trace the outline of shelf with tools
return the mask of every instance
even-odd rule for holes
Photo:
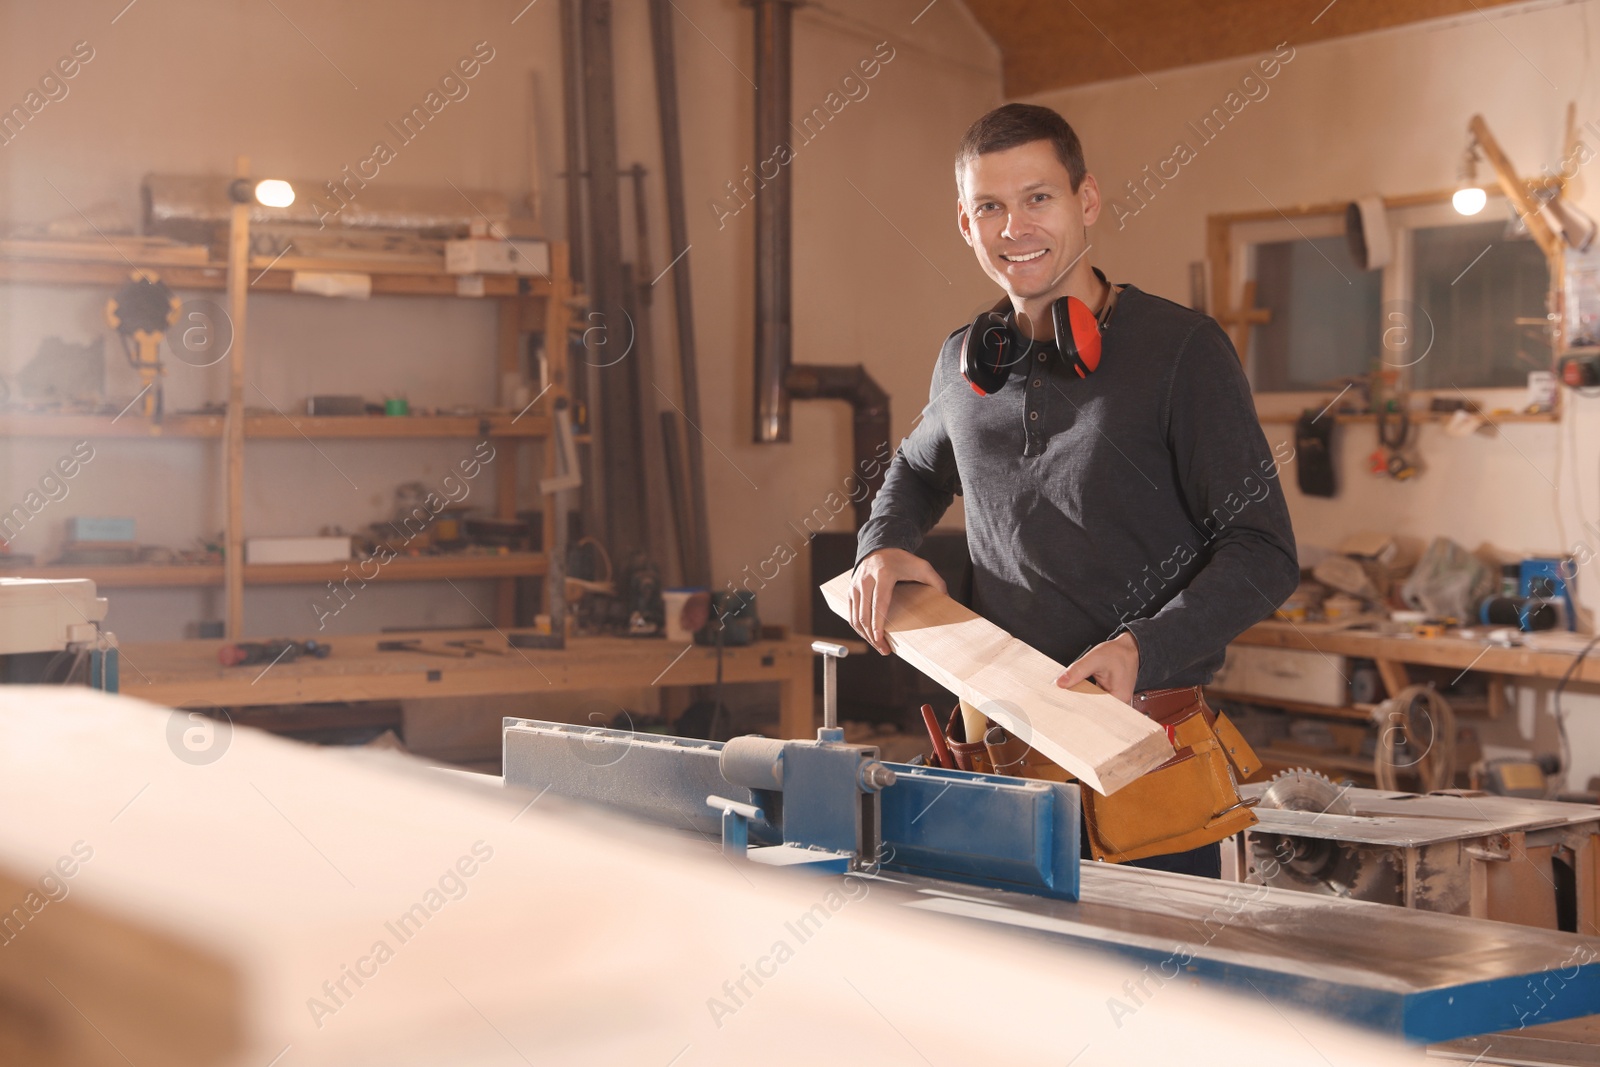
[[[88,577],[104,588],[223,588],[227,633],[241,635],[245,586],[325,583],[346,577],[354,562],[250,564],[243,561],[246,534],[243,510],[246,441],[445,439],[493,438],[515,446],[551,440],[556,400],[565,395],[567,330],[574,296],[566,244],[551,242],[548,274],[446,274],[442,255],[266,256],[248,254],[248,222],[236,218],[227,263],[214,260],[209,249],[134,237],[113,237],[98,241],[0,241],[0,284],[106,287],[124,286],[135,270],[147,270],[172,290],[226,290],[229,317],[243,324],[249,300],[262,293],[301,294],[317,292],[300,284],[308,274],[355,275],[370,295],[491,299],[497,310],[494,369],[499,395],[481,412],[410,415],[304,415],[246,407],[242,388],[249,347],[242,328],[231,344],[227,412],[173,413],[156,420],[131,407],[117,414],[21,411],[0,412],[0,439],[82,438],[220,440],[225,489],[223,561],[202,563],[52,564],[10,568],[7,573],[34,578]],[[547,554],[524,549],[400,556],[379,567],[379,581],[495,580],[497,624],[514,625],[517,579],[544,576],[550,568]],[[492,519],[514,522],[519,514],[518,488],[539,498],[538,478],[556,473],[555,448],[544,446],[532,464],[511,452],[494,466]],[[558,340],[546,346],[542,372],[529,369],[524,335],[537,332]],[[539,547],[555,544],[553,509],[543,507],[543,526],[530,540]]]
[[[548,416],[531,412],[524,414],[369,416],[311,416],[268,414],[246,414],[245,437],[249,439],[320,438],[471,438],[478,437],[540,439],[549,435],[550,423]],[[170,414],[157,423],[134,415],[103,415],[0,413],[0,438],[222,438],[225,416],[218,414]]]
[[[549,564],[544,553],[512,552],[503,554],[474,553],[434,556],[397,557],[376,567],[376,577],[364,580],[393,582],[486,579],[510,579],[546,575]],[[89,578],[100,588],[172,588],[221,586],[224,577],[222,564],[143,564],[77,565],[57,564],[16,569],[11,576],[44,579]],[[357,560],[346,563],[246,564],[243,569],[245,585],[319,584],[344,578],[356,572]]]
[[[1370,704],[1354,704],[1347,706],[1333,706],[1280,698],[1230,692],[1207,686],[1206,697],[1211,703],[1228,702],[1261,705],[1313,716],[1365,723],[1373,721],[1376,705]]]
[[[97,243],[97,249],[71,249],[78,242],[0,240],[0,282],[13,284],[117,286],[127,281],[130,272],[141,268],[158,274],[173,289],[226,290],[228,264],[190,255],[187,249],[163,249],[146,245],[130,245],[125,250]],[[394,262],[385,257],[270,257],[257,255],[249,257],[250,289],[254,292],[294,292],[296,274],[349,274],[369,277],[371,296],[446,296],[468,298],[549,297],[563,287],[553,256],[551,275],[466,275],[446,273],[441,263]]]
[[[1478,412],[1468,412],[1482,418],[1486,424],[1535,423],[1558,423],[1561,417],[1559,410],[1535,412],[1510,411],[1482,413]],[[1414,411],[1409,413],[1410,421],[1414,424],[1448,423],[1456,412]],[[1332,415],[1335,424],[1376,424],[1377,414],[1369,412],[1351,413],[1339,412]],[[1302,415],[1298,412],[1288,413],[1277,412],[1273,413],[1258,413],[1258,420],[1263,424],[1280,424],[1293,425],[1299,422]]]

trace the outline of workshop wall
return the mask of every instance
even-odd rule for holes
[[[1109,211],[1092,231],[1093,257],[1111,276],[1188,305],[1190,263],[1204,259],[1207,215],[1349,199],[1368,193],[1400,195],[1454,187],[1470,115],[1482,112],[1517,166],[1528,175],[1560,162],[1566,104],[1576,99],[1579,126],[1600,117],[1600,85],[1588,75],[1590,41],[1600,26],[1600,3],[1532,4],[1312,45],[1297,45],[1262,99],[1254,99],[1123,227]],[[1471,548],[1490,547],[1513,558],[1600,548],[1596,487],[1600,479],[1600,406],[1568,391],[1561,424],[1507,425],[1501,438],[1446,439],[1436,425],[1421,429],[1422,476],[1402,483],[1364,473],[1376,437],[1371,426],[1340,427],[1340,495],[1330,500],[1299,494],[1290,467],[1283,478],[1300,543],[1332,546],[1353,532],[1381,528],[1422,539],[1446,535]],[[1174,71],[1041,95],[1034,100],[1059,109],[1078,130],[1104,195],[1117,195],[1148,166],[1172,156],[1175,141],[1195,139],[1186,126],[1220,103],[1260,57],[1243,57]],[[1516,721],[1483,725],[1492,756],[1511,746],[1553,752],[1556,741],[1547,690],[1525,693]],[[1585,693],[1566,700],[1575,754],[1569,785],[1579,787],[1600,771],[1600,701]],[[1584,210],[1600,215],[1600,163],[1583,168],[1573,191]],[[1591,611],[1600,606],[1600,573],[1592,562],[1579,573],[1579,598]],[[1267,427],[1272,444],[1290,439],[1291,426]]]
[[[210,5],[205,21],[177,18],[159,5],[6,5],[0,16],[0,99],[20,98],[55,60],[86,40],[94,57],[16,140],[0,147],[0,229],[59,220],[69,231],[128,230],[137,222],[139,182],[147,172],[230,173],[235,153],[249,154],[257,175],[331,179],[367,155],[385,128],[481,40],[495,51],[464,99],[456,100],[375,179],[396,184],[493,188],[519,200],[537,170],[553,237],[564,226],[558,4],[497,0],[445,5],[416,0],[374,6],[232,2]],[[964,124],[1000,99],[999,55],[957,0],[853,0],[847,10],[811,3],[796,15],[795,113],[810,111],[886,41],[893,56],[812,141],[795,151],[795,359],[823,363],[865,363],[893,396],[896,440],[919,414],[938,342],[986,299],[987,286],[955,233],[949,159]],[[783,544],[800,555],[775,578],[758,580],[764,619],[807,625],[805,519],[824,507],[831,529],[848,529],[852,514],[829,503],[850,474],[849,415],[841,404],[797,404],[792,445],[755,447],[750,441],[754,212],[734,209],[727,187],[752,160],[751,13],[734,0],[677,0],[677,39],[714,563],[720,581],[757,573]],[[310,392],[406,393],[413,405],[486,404],[493,400],[494,309],[462,300],[377,298],[363,303],[263,294],[250,302],[247,404],[299,409]],[[249,534],[313,533],[328,523],[353,530],[391,514],[396,483],[437,480],[473,442],[271,442],[248,446],[246,524]],[[182,547],[221,528],[220,449],[203,441],[94,441],[96,457],[15,543],[48,559],[70,514],[134,515],[142,542]],[[101,318],[106,293],[83,289],[0,286],[0,375],[10,378],[50,335],[84,344],[105,336],[111,393],[132,396],[138,387]],[[648,19],[644,4],[614,5],[620,160],[651,169],[655,270],[681,251],[666,249]],[[471,624],[491,602],[488,583],[372,585],[327,625],[330,632],[370,631],[394,623]],[[179,590],[113,590],[109,625],[125,639],[176,639],[187,621],[221,614],[217,593]],[[311,632],[315,587],[254,587],[246,594],[248,635]],[[71,441],[8,440],[0,460],[0,502],[20,500]],[[169,411],[224,398],[226,363],[207,369],[173,366],[167,383]],[[658,359],[675,350],[670,295],[662,281],[654,321]],[[537,161],[529,161],[528,123],[537,125]],[[676,399],[676,375],[662,374],[660,387]]]

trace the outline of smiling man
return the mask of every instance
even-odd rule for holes
[[[850,606],[852,626],[884,655],[890,651],[882,629],[897,582],[913,580],[944,590],[944,583],[915,550],[958,492],[964,495],[974,611],[1069,667],[1056,684],[1069,688],[1087,679],[1159,718],[1202,702],[1199,689],[1221,664],[1226,643],[1277,608],[1300,577],[1289,516],[1242,368],[1227,335],[1211,318],[1127,285],[1113,286],[1089,262],[1089,230],[1101,212],[1100,194],[1073,129],[1050,108],[1012,103],[984,115],[964,134],[956,158],[958,228],[983,270],[1006,294],[990,317],[950,334],[939,353],[925,414],[895,456],[859,540]],[[1218,846],[1136,861],[1138,865],[1217,876]],[[1072,335],[1057,344],[1057,324]]]

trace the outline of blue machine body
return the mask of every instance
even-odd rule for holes
[[[869,877],[908,907],[1128,957],[1162,981],[1191,976],[1418,1042],[1439,1042],[1600,1013],[1600,939],[1387,905],[1079,860],[1080,797],[1074,785],[879,762],[875,747],[845,744],[835,729],[810,742],[741,737],[721,743],[511,718],[504,721],[505,784],[561,795],[722,840],[724,850],[761,862],[803,867],[834,876]]]

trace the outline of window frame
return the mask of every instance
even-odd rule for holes
[[[1238,348],[1240,327],[1251,328],[1234,320],[1243,300],[1245,286],[1254,274],[1254,247],[1259,244],[1295,239],[1324,237],[1345,233],[1344,216],[1350,200],[1333,203],[1214,215],[1207,218],[1209,273],[1208,312],[1219,321]],[[1454,212],[1449,191],[1383,198],[1393,237],[1393,257],[1383,269],[1382,305],[1410,299],[1413,249],[1412,232],[1415,228],[1483,221],[1484,214],[1466,218]],[[1401,370],[1401,383],[1408,396],[1428,404],[1436,397],[1473,400],[1484,412],[1506,407],[1516,413],[1493,415],[1493,421],[1560,422],[1563,400],[1559,387],[1552,411],[1535,414],[1521,413],[1526,397],[1526,387],[1411,390],[1409,372]],[[1263,422],[1295,422],[1306,408],[1319,408],[1331,401],[1330,390],[1254,393],[1258,414]],[[1504,210],[1503,193],[1491,188],[1489,210]],[[1339,416],[1339,421],[1372,420],[1369,415]],[[1559,289],[1558,269],[1552,266],[1550,284]],[[1248,375],[1253,370],[1248,352],[1242,358]],[[1419,412],[1417,417],[1426,422],[1430,417]]]

